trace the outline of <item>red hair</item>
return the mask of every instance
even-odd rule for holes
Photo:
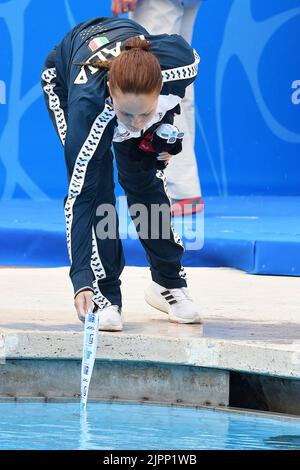
[[[159,94],[162,86],[162,77],[160,64],[158,60],[151,51],[151,44],[147,40],[136,37],[130,38],[125,42],[125,50],[119,56],[112,60],[106,61],[98,61],[84,65],[91,65],[96,68],[108,70],[109,83],[111,92],[117,92],[139,94],[150,94],[154,93]]]

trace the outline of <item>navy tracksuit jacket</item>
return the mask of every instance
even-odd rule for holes
[[[49,113],[64,148],[69,185],[68,194],[64,201],[68,249],[71,263],[70,276],[73,284],[75,295],[86,288],[94,292],[93,300],[100,309],[112,304],[121,306],[120,275],[124,267],[124,258],[122,246],[118,233],[118,220],[116,215],[117,233],[115,239],[99,239],[96,235],[96,227],[102,216],[97,215],[97,207],[102,203],[115,205],[112,144],[115,151],[120,185],[124,188],[129,208],[136,203],[143,203],[148,209],[148,227],[151,227],[151,204],[170,204],[166,191],[166,183],[163,171],[152,169],[144,172],[139,162],[132,158],[144,132],[159,122],[172,122],[174,112],[180,112],[179,104],[185,94],[185,89],[196,78],[199,56],[180,35],[151,35],[141,26],[132,20],[120,18],[98,18],[76,25],[48,55],[42,75],[42,85]],[[112,59],[123,51],[126,38],[143,35],[151,44],[151,50],[160,62],[163,79],[163,86],[159,99],[156,115],[142,132],[132,133],[125,129],[115,116],[107,85],[107,71],[79,65],[87,61]],[[153,280],[166,288],[186,287],[185,273],[181,263],[184,246],[172,227],[169,239],[140,238],[147,255]]]

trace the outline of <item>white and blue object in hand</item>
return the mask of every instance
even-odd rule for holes
[[[84,330],[84,337],[83,352],[81,374],[81,406],[85,408],[87,403],[88,393],[94,365],[96,355],[98,338],[99,315],[96,311],[95,313],[91,310],[89,310],[85,317]]]

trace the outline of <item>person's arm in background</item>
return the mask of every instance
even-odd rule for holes
[[[111,6],[111,10],[113,15],[116,16],[120,14],[131,12],[135,10],[136,6],[138,0],[112,0]]]

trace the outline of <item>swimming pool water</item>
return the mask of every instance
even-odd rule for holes
[[[94,449],[117,450],[151,450],[249,449],[300,449],[300,420],[256,415],[249,413],[238,413],[200,408],[190,408],[171,406],[118,403],[88,403],[86,415],[80,413],[80,405],[76,403],[0,403],[0,449],[41,450],[70,450],[81,449],[90,450]]]

